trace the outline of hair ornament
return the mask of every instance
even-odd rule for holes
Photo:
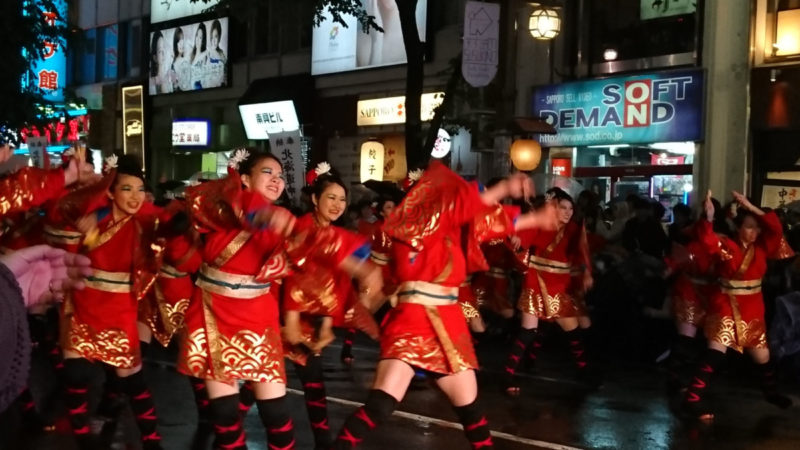
[[[248,151],[244,148],[240,148],[235,150],[231,157],[229,159],[228,163],[228,167],[238,170],[238,169],[242,162],[246,160],[250,155]]]

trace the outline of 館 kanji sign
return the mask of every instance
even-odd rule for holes
[[[44,41],[42,45],[43,57],[32,64],[30,73],[22,83],[30,90],[39,89],[44,99],[54,102],[62,102],[64,98],[64,88],[66,84],[66,54],[62,44],[58,42]],[[66,0],[53,0],[56,11],[42,11],[43,17],[49,26],[53,27],[63,25],[62,21],[67,15],[67,5]]]

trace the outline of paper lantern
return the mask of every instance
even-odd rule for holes
[[[777,14],[777,24],[776,41],[773,45],[774,56],[787,56],[800,54],[800,8],[794,9],[779,11]]]
[[[560,33],[561,20],[556,10],[545,8],[538,8],[532,12],[529,18],[529,24],[528,28],[531,35],[536,39],[547,40],[555,38]]]
[[[361,147],[361,156],[360,161],[361,165],[360,172],[360,180],[362,183],[368,180],[372,180],[383,181],[384,171],[384,146],[381,142],[375,141],[365,141]]]
[[[529,139],[520,139],[513,142],[510,149],[510,157],[514,167],[521,171],[532,171],[539,165],[541,158],[541,146],[537,141]]]

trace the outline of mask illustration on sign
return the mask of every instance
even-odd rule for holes
[[[446,130],[440,128],[435,142],[432,151],[431,156],[438,159],[444,158],[449,152],[451,148],[451,138],[449,134]]]

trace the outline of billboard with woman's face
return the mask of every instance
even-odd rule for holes
[[[198,90],[229,86],[228,55],[228,18],[221,18],[152,32],[150,36],[149,94],[154,95]]]
[[[362,6],[368,15],[374,16],[376,24],[382,28],[383,32],[371,29],[367,33],[353,15],[342,15],[347,27],[333,21],[330,13],[326,10],[323,14],[324,19],[319,26],[314,27],[312,37],[312,75],[331,73],[407,63],[398,7],[395,0],[361,0]],[[416,19],[419,37],[423,43],[426,39],[427,0],[418,0],[416,8]]]

